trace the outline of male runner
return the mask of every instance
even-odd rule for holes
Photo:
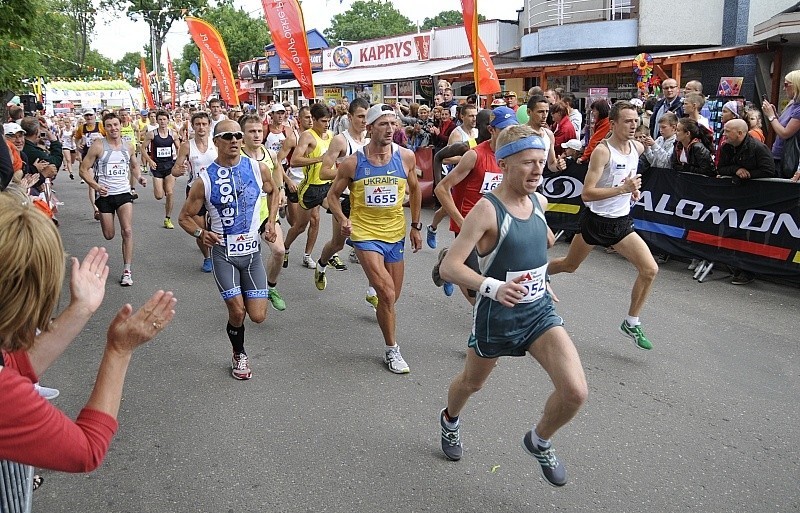
[[[635,231],[630,213],[631,201],[638,201],[642,175],[637,175],[638,159],[644,149],[642,144],[634,139],[638,116],[636,108],[627,101],[618,101],[612,107],[609,117],[611,128],[611,137],[598,145],[592,153],[581,196],[587,207],[581,214],[581,232],[574,236],[566,257],[554,259],[550,264],[550,275],[565,272],[574,273],[592,250],[594,245],[611,246],[637,268],[638,275],[633,287],[627,316],[619,328],[622,333],[631,338],[640,349],[652,349],[652,344],[644,334],[639,321],[639,314],[649,294],[658,271],[658,267],[647,245]]]
[[[114,219],[115,213],[118,217],[122,240],[122,249],[124,268],[119,285],[130,287],[133,283],[131,271],[133,252],[133,231],[132,227],[133,209],[128,172],[145,188],[147,179],[141,175],[138,161],[134,157],[133,145],[122,140],[119,119],[116,114],[110,113],[103,117],[106,137],[94,141],[80,164],[80,176],[88,185],[92,191],[97,193],[96,206],[100,213],[100,220],[102,232],[106,240],[111,240],[115,237]]]
[[[173,177],[183,176],[188,167],[189,175],[186,188],[186,197],[188,198],[191,187],[199,176],[203,172],[210,166],[217,157],[217,149],[215,145],[211,144],[208,137],[210,124],[209,115],[205,112],[199,111],[192,115],[190,121],[194,135],[186,142],[182,143],[179,149],[175,163],[171,171]],[[212,271],[211,249],[198,238],[197,244],[203,256],[202,271],[208,273]],[[202,229],[206,229],[206,209],[203,205],[193,220]]]
[[[411,372],[396,343],[396,319],[395,304],[401,293],[404,271],[403,257],[406,229],[403,201],[407,188],[412,219],[410,237],[414,253],[421,249],[420,221],[421,195],[415,170],[416,166],[414,153],[392,142],[397,116],[391,106],[379,104],[367,110],[366,123],[371,136],[368,144],[347,158],[339,165],[336,178],[328,193],[329,208],[339,222],[343,235],[349,237],[370,283],[376,289],[378,297],[377,317],[386,345],[384,360],[391,372],[400,374]],[[351,191],[350,218],[345,216],[338,198],[349,185]]]
[[[347,130],[333,137],[329,147],[324,156],[320,173],[321,179],[334,179],[336,175],[336,166],[346,158],[365,146],[369,140],[366,136],[366,115],[369,108],[369,102],[363,98],[358,98],[348,105],[348,115],[349,121]],[[332,215],[332,237],[324,246],[315,271],[315,285],[320,290],[324,290],[327,282],[325,272],[328,264],[339,270],[347,270],[346,266],[341,260],[337,252],[343,249],[346,240],[336,217]],[[350,212],[350,191],[347,187],[339,200],[343,214],[349,218]],[[374,288],[370,286],[367,291],[366,300],[373,308],[377,308],[378,298]]]
[[[273,151],[277,154],[280,150],[283,142],[292,131],[286,122],[286,109],[282,104],[277,103],[272,106],[269,115],[268,122],[264,127],[265,137],[264,144],[268,149]]]
[[[217,123],[223,120],[228,119],[224,112],[223,112],[221,99],[217,98],[212,98],[208,103],[209,110],[210,116],[210,130],[213,134]]]
[[[563,486],[567,481],[566,471],[554,452],[550,438],[575,415],[586,399],[588,390],[580,359],[546,288],[547,265],[547,249],[555,240],[545,221],[546,199],[535,191],[541,182],[546,155],[544,142],[526,126],[506,128],[498,138],[496,156],[504,176],[502,183],[478,202],[464,220],[459,234],[441,265],[441,272],[445,278],[466,288],[480,292],[473,313],[473,324],[464,370],[454,378],[449,388],[446,408],[440,411],[441,445],[447,459],[458,461],[462,456],[459,416],[471,395],[480,390],[497,364],[497,357],[532,355],[548,373],[555,388],[546,402],[541,419],[523,438],[523,448],[538,460],[543,477],[550,485]],[[465,262],[475,247],[480,260],[480,274],[469,268]]]
[[[448,146],[458,143],[467,143],[471,149],[477,145],[478,131],[476,127],[476,120],[478,111],[476,105],[466,104],[459,107],[459,117],[461,124],[454,129],[451,133],[448,140]],[[438,226],[447,214],[444,209],[439,208],[435,213],[431,224],[426,227],[426,242],[431,249],[435,249],[437,245],[436,239]],[[444,169],[449,170],[459,162],[461,156],[455,155],[442,160],[448,166]]]
[[[87,154],[94,141],[105,137],[105,131],[101,121],[97,123],[95,109],[86,109],[83,113],[84,120],[77,128],[74,133],[74,138],[78,148],[78,161],[82,160]],[[94,220],[100,220],[100,214],[95,203],[96,195],[95,191],[89,186],[88,191],[89,201],[94,211]],[[82,179],[81,183],[85,183]]]
[[[121,125],[120,131],[122,140],[126,143],[130,143],[134,149],[134,159],[136,154],[138,143],[138,132],[135,126],[132,122],[129,109],[125,108],[120,108],[117,112]],[[131,173],[130,180],[130,191],[133,200],[138,199],[138,195],[135,190],[135,179]]]
[[[440,181],[434,191],[444,210],[450,218],[450,228],[458,238],[464,218],[479,200],[502,182],[503,175],[495,157],[495,149],[498,136],[504,128],[518,124],[513,110],[508,107],[498,107],[489,112],[490,121],[487,128],[491,137],[463,154],[455,168]],[[473,250],[465,263],[476,272],[479,272],[477,254]],[[464,295],[471,304],[475,303],[476,290],[461,289]],[[443,249],[442,253],[446,254],[447,249]],[[445,256],[441,254],[440,261]],[[463,145],[468,143],[455,143]]]
[[[242,155],[249,157],[267,166],[275,184],[282,183],[283,179],[283,167],[278,163],[276,153],[263,145],[263,125],[260,118],[256,115],[246,115],[239,119],[240,126],[244,134],[243,145],[241,149]],[[275,224],[276,238],[272,241],[266,240],[271,252],[267,265],[268,300],[277,311],[283,311],[287,308],[285,302],[277,289],[277,283],[284,259],[285,250],[283,243],[283,235],[278,216],[278,212],[276,208],[272,213]],[[275,196],[280,198],[280,187],[277,187]]]
[[[155,200],[165,199],[165,211],[164,228],[175,229],[171,219],[171,215],[173,208],[173,193],[175,180],[171,173],[174,166],[178,148],[178,136],[168,127],[169,117],[165,111],[157,111],[156,118],[159,126],[156,130],[150,131],[145,135],[143,147],[143,157],[146,165],[151,169],[154,185],[153,189]]]
[[[555,138],[553,132],[547,127],[547,118],[549,114],[550,104],[547,98],[541,95],[535,95],[528,100],[527,107],[527,113],[529,117],[528,125],[533,129],[535,135],[539,136],[545,145],[545,150],[547,154],[547,169],[554,173],[559,171],[555,154],[554,145]]]
[[[211,247],[214,278],[228,310],[228,321],[226,329],[233,351],[231,365],[233,377],[240,380],[251,379],[252,373],[244,346],[244,320],[246,314],[255,323],[262,323],[267,317],[267,278],[260,252],[259,229],[262,223],[261,216],[262,191],[270,195],[270,207],[277,207],[277,189],[266,165],[240,154],[243,135],[236,121],[222,120],[215,127],[214,140],[219,156],[193,184],[179,217],[179,224],[185,231],[202,240],[206,246]],[[194,221],[202,206],[206,206],[210,219],[210,230],[203,229]],[[275,241],[274,218],[266,213],[264,238],[268,241]]]
[[[333,135],[327,128],[330,118],[329,112],[325,104],[318,103],[311,105],[310,112],[313,120],[311,129],[304,131],[300,136],[296,147],[291,158],[291,166],[302,166],[304,177],[298,189],[299,204],[301,208],[297,213],[298,214],[286,236],[285,243],[285,250],[287,256],[294,241],[305,230],[312,218],[312,214],[316,214],[318,223],[319,208],[323,203],[330,188],[331,180],[322,180],[319,174],[322,164],[323,156],[327,150]],[[306,242],[302,265],[308,268],[315,269],[316,265],[311,255],[316,239],[317,231],[312,234],[310,230]]]
[[[302,131],[310,130],[314,122],[308,106],[303,106],[298,110],[299,130],[293,127],[291,131],[284,140],[278,153],[278,159],[284,166],[284,182],[287,201],[286,218],[290,226],[294,225],[299,215],[300,208],[298,194],[298,188],[304,177],[302,167],[290,166],[290,162]],[[306,237],[316,239],[319,228],[319,210],[312,212]],[[285,256],[283,267],[288,267],[288,257]]]

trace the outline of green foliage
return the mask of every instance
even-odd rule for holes
[[[255,18],[250,17],[242,8],[234,8],[232,0],[222,0],[216,7],[207,9],[202,17],[219,31],[225,44],[232,70],[236,73],[240,62],[247,61],[264,54],[264,46],[272,43],[268,27],[263,17]],[[199,50],[193,42],[184,47],[180,60],[174,59],[175,70],[179,75],[181,83],[188,78],[195,79],[189,70],[191,63],[195,62],[199,63]]]
[[[81,81],[67,82],[62,81],[52,82],[49,85],[52,89],[82,91],[97,90],[126,90],[131,89],[132,86],[127,82],[123,80],[107,80],[103,81],[99,81],[85,82]]]
[[[369,39],[392,36],[410,33],[416,30],[415,25],[405,16],[401,13],[387,0],[358,0],[353,2],[349,10],[332,18],[330,27],[324,31],[326,37],[332,45],[337,45],[341,41],[359,41]]]
[[[451,10],[443,11],[431,18],[425,18],[421,27],[422,30],[429,30],[435,27],[440,28],[458,25],[463,25],[463,15],[461,11]],[[485,16],[478,14],[478,21],[481,22],[486,20]]]
[[[118,72],[123,74],[129,80],[133,78],[135,70],[139,68],[142,55],[140,52],[128,52],[121,58],[114,63],[114,69]]]

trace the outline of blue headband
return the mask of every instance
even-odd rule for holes
[[[541,137],[534,135],[532,135],[505,145],[495,151],[495,155],[498,160],[505,158],[525,150],[534,149],[545,150],[546,148]]]

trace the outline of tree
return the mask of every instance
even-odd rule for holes
[[[96,10],[93,5],[91,0],[58,0],[55,4],[56,7],[62,10],[70,20],[72,25],[72,34],[79,36],[75,46],[74,58],[80,65],[84,63],[87,57],[91,36],[94,30],[95,24]]]
[[[252,18],[243,9],[234,7],[233,0],[220,0],[217,7],[206,9],[203,19],[213,25],[219,32],[225,44],[232,70],[236,73],[238,68],[238,63],[249,60],[264,54],[264,46],[272,43],[268,27],[263,18]],[[180,60],[174,60],[175,69],[179,74],[181,82],[189,78],[196,79],[189,70],[192,62],[199,62],[199,50],[193,42],[184,47]]]
[[[14,95],[16,91],[21,89],[25,78],[44,70],[36,58],[32,64],[30,55],[17,47],[11,46],[11,42],[20,45],[28,42],[28,38],[34,35],[37,28],[35,24],[41,14],[41,6],[38,0],[5,0],[0,3],[0,19],[4,20],[0,27],[0,116],[3,120],[7,120],[6,104]]]
[[[332,18],[330,27],[324,31],[326,38],[333,44],[337,44],[341,41],[354,41],[399,35],[414,32],[417,28],[408,18],[401,13],[387,0],[356,0],[349,10]]]
[[[435,27],[438,28],[447,27],[457,25],[463,25],[463,13],[455,10],[450,10],[446,11],[442,11],[432,18],[425,18],[421,27],[422,30],[429,30]],[[478,21],[481,22],[486,20],[485,16],[478,14]]]
[[[140,52],[128,52],[120,59],[114,63],[114,68],[117,72],[122,74],[126,79],[131,80],[135,74],[135,70],[139,68],[142,55]]]

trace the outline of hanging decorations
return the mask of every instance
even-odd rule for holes
[[[85,71],[93,74],[97,77],[114,78],[122,78],[122,74],[116,71],[101,69],[89,65],[83,64],[56,56],[51,55],[47,53],[9,41],[8,44],[11,48],[17,49],[23,51],[28,51],[36,54],[51,60],[57,60],[61,62],[76,66]],[[71,77],[63,77],[66,78],[73,78]]]
[[[639,53],[634,59],[633,71],[637,78],[637,87],[641,93],[646,94],[648,93],[650,88],[658,86],[660,80],[657,75],[653,75],[653,60],[651,55],[647,53]]]

